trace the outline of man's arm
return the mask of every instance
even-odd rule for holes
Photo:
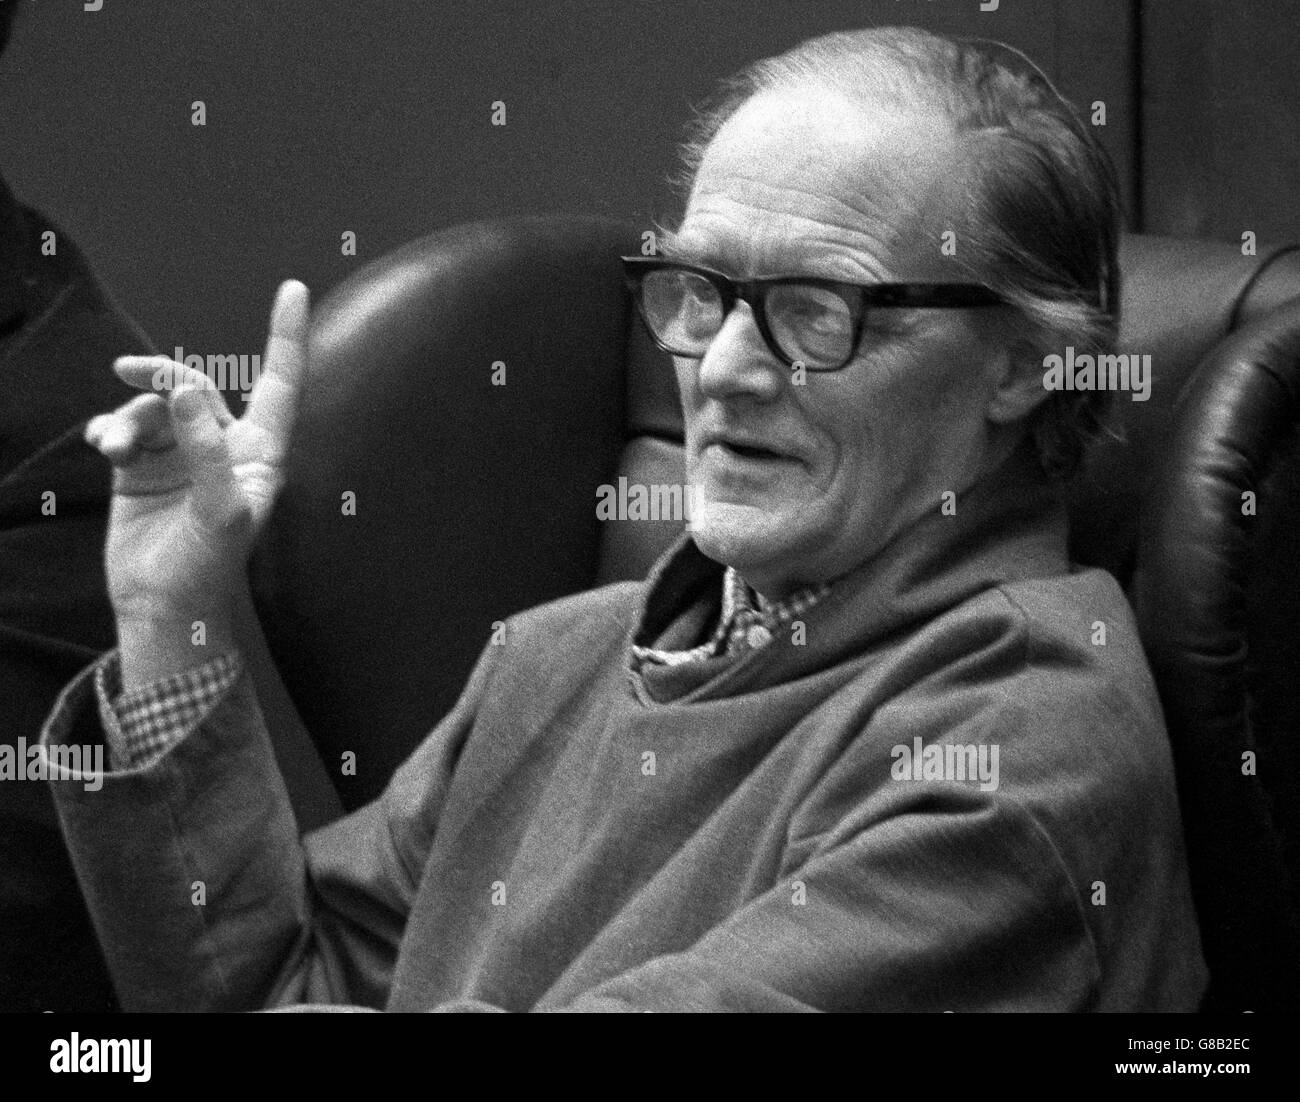
[[[384,1005],[396,954],[452,768],[486,686],[495,649],[488,647],[456,707],[401,769],[381,799],[301,841],[249,677],[243,674],[198,724],[145,767],[87,775],[59,765],[61,750],[98,735],[92,666],[66,689],[43,734],[55,799],[68,847],[125,1010],[249,1010],[302,1002]]]

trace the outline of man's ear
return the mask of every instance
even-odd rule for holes
[[[987,419],[996,424],[1012,424],[1023,420],[1048,398],[1049,392],[1044,382],[1044,370],[1035,345],[1026,339],[1015,339],[1010,344],[995,388],[992,392],[986,410]]]

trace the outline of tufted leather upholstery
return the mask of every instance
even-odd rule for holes
[[[607,220],[555,216],[460,225],[431,234],[371,264],[326,297],[314,315],[312,366],[287,487],[251,568],[257,604],[274,659],[346,808],[376,796],[393,769],[451,706],[495,622],[519,609],[605,581],[639,577],[680,527],[671,521],[605,524],[595,518],[597,487],[623,477],[644,484],[681,482],[681,418],[669,361],[649,343],[623,293],[617,256],[639,249],[639,229]],[[1300,717],[1300,594],[1287,572],[1300,542],[1300,465],[1296,428],[1300,386],[1300,252],[1245,258],[1232,246],[1129,236],[1122,250],[1124,322],[1120,349],[1153,355],[1153,394],[1148,402],[1119,401],[1126,440],[1102,446],[1069,491],[1074,556],[1113,571],[1133,596],[1169,718],[1184,806],[1196,897],[1214,980],[1212,1007],[1259,1010],[1296,1003],[1300,966],[1295,890],[1299,763],[1293,744]],[[282,699],[268,709],[286,730],[295,720]],[[1241,490],[1257,492],[1256,516],[1242,515]],[[356,775],[341,775],[338,763],[348,750],[357,754]],[[1241,771],[1246,750],[1257,752],[1257,775]],[[506,386],[493,386],[493,364],[505,364]],[[356,494],[355,516],[341,508],[347,492]]]

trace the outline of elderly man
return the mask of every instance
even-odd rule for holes
[[[815,39],[735,80],[692,144],[692,181],[684,216],[661,257],[627,265],[645,321],[677,366],[695,508],[690,530],[645,580],[567,598],[512,619],[506,647],[487,646],[459,702],[371,806],[300,840],[229,625],[232,594],[280,483],[305,361],[306,289],[286,283],[274,309],[264,372],[245,418],[234,421],[192,375],[92,422],[87,435],[115,465],[116,496],[107,554],[120,646],[70,684],[45,731],[47,749],[101,718],[113,768],[93,792],[68,769],[53,783],[68,841],[125,1006],[141,1009],[347,1004],[398,1010],[1194,1010],[1207,980],[1188,889],[1167,739],[1130,610],[1109,574],[1071,569],[1057,484],[1097,424],[1091,397],[1045,390],[1042,360],[1053,348],[1099,348],[1114,335],[1116,210],[1111,170],[1090,136],[1040,76],[1014,72],[972,47],[909,30],[877,30]],[[148,388],[166,362],[126,358],[118,373]]]

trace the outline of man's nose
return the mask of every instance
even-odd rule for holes
[[[700,391],[707,397],[719,399],[747,394],[762,400],[770,400],[776,397],[786,383],[789,371],[773,354],[764,342],[748,303],[737,302],[700,360],[698,380]]]

